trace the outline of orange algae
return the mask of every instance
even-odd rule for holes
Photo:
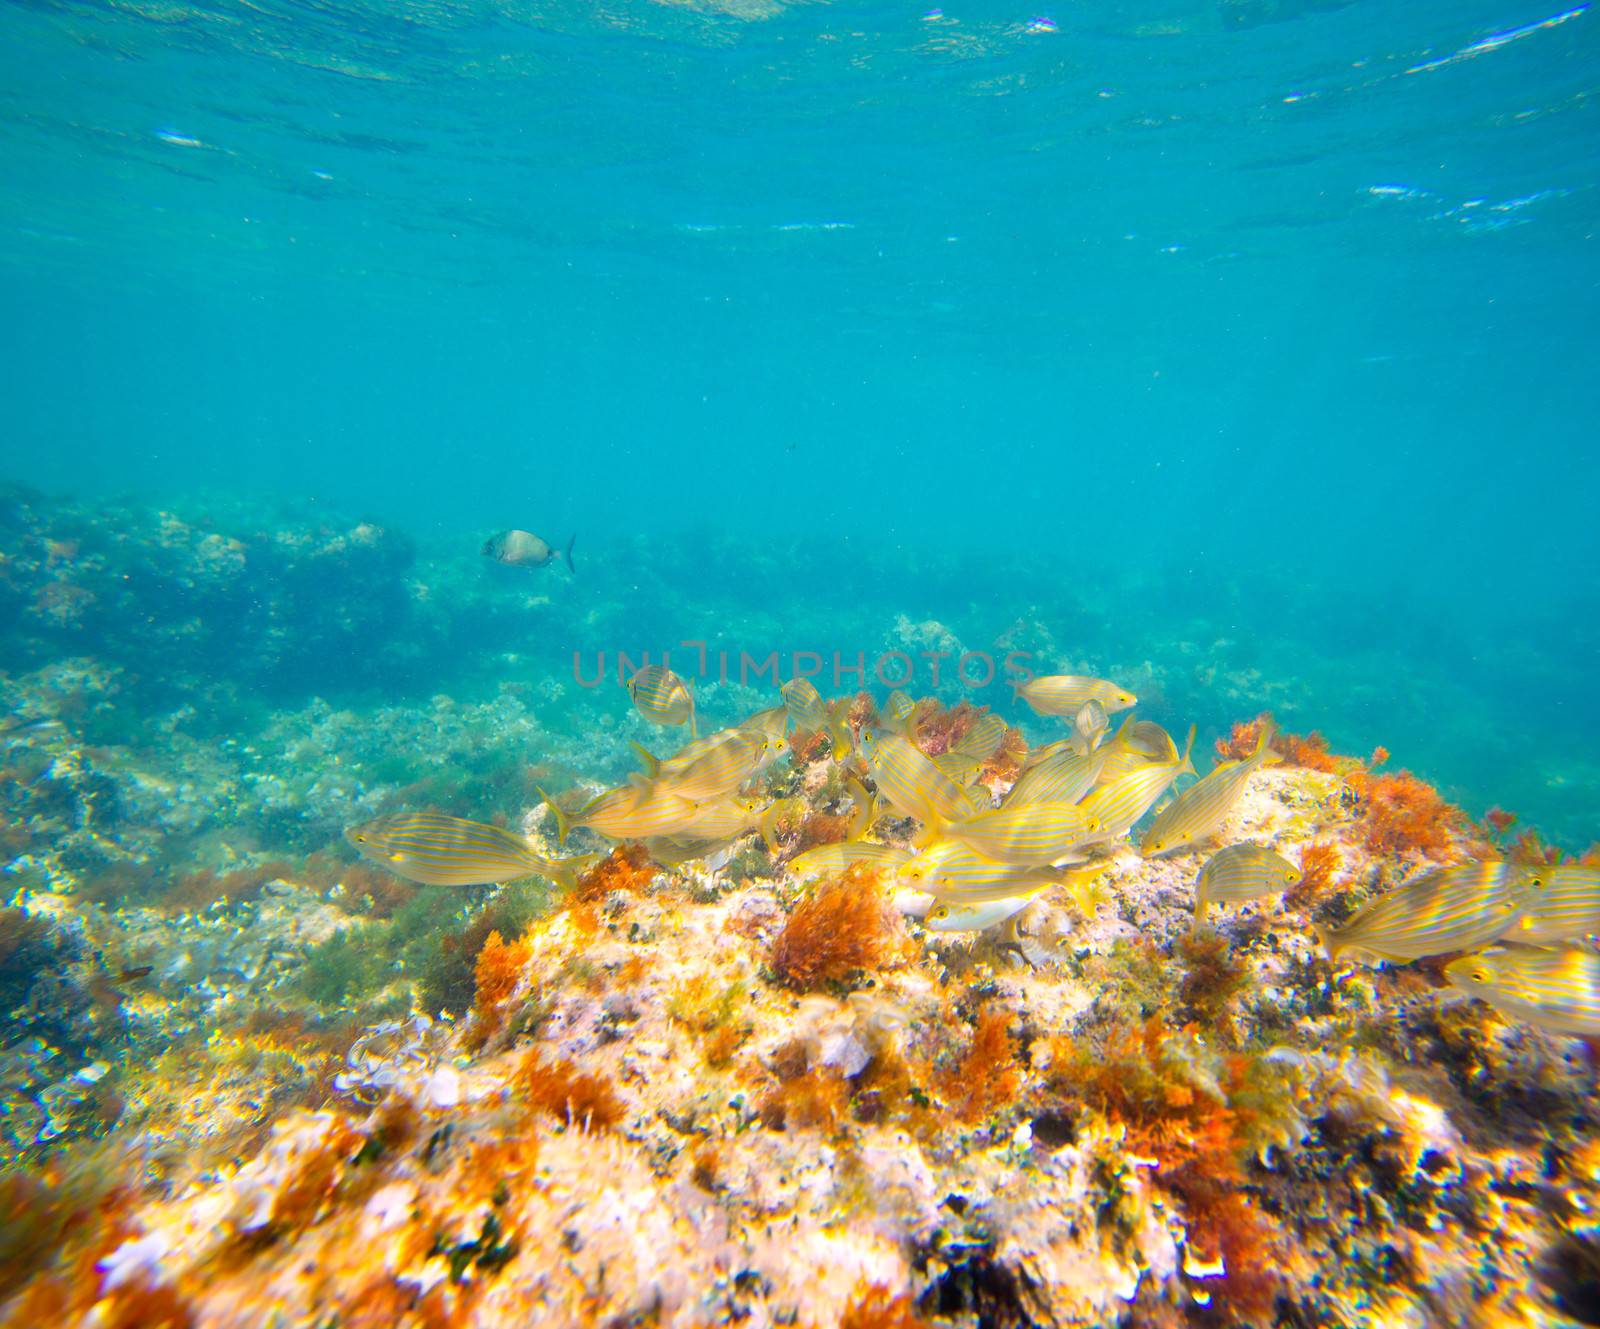
[[[1175,1045],[1173,1032],[1158,1018],[1140,1024],[1114,1027],[1098,1049],[1063,1037],[1052,1042],[1047,1084],[1061,1099],[1086,1105],[1125,1129],[1125,1151],[1154,1158],[1158,1184],[1182,1201],[1190,1244],[1205,1261],[1222,1257],[1226,1274],[1204,1286],[1222,1294],[1213,1308],[1228,1321],[1249,1325],[1268,1321],[1280,1280],[1273,1257],[1274,1228],[1244,1192],[1243,1162],[1250,1152],[1250,1133],[1261,1114],[1251,1081],[1255,1063],[1243,1054],[1226,1059],[1219,1095],[1206,1088],[1203,1077],[1190,1073],[1191,1049]]]
[[[883,897],[875,872],[864,864],[852,864],[839,875],[827,881],[797,907],[773,945],[770,962],[780,981],[802,992],[831,981],[838,981],[860,971],[878,969],[891,958],[894,948],[896,920]]]
[[[1332,887],[1335,875],[1341,864],[1342,856],[1338,848],[1332,842],[1315,842],[1306,846],[1302,852],[1300,880],[1289,888],[1285,895],[1285,904],[1293,908],[1308,908],[1317,905]]]
[[[909,1291],[892,1292],[889,1288],[863,1280],[855,1289],[851,1301],[838,1321],[838,1329],[928,1329],[928,1322],[917,1314]]]
[[[971,1043],[959,1061],[940,1077],[939,1088],[955,1117],[966,1125],[976,1124],[1015,1100],[1023,1079],[1015,1040],[1010,1031],[1012,1013],[1000,1006],[989,1005],[980,1013]]]
[[[548,1057],[535,1047],[524,1058],[514,1077],[514,1084],[530,1108],[589,1129],[611,1130],[625,1118],[626,1110],[610,1083],[599,1076],[582,1071],[565,1059]]]
[[[594,903],[605,900],[613,891],[635,894],[641,893],[654,877],[657,869],[643,846],[637,843],[621,844],[579,879],[572,893],[572,899],[585,903]]]
[[[1282,757],[1285,764],[1321,772],[1335,772],[1341,763],[1330,750],[1326,739],[1318,730],[1304,736],[1279,731],[1273,738],[1272,749]],[[1273,720],[1271,711],[1264,711],[1250,722],[1235,722],[1228,738],[1215,740],[1214,748],[1219,760],[1244,760],[1255,752],[1263,727]]]
[[[1433,787],[1404,770],[1391,776],[1373,776],[1369,770],[1349,773],[1345,782],[1366,803],[1362,823],[1364,846],[1374,853],[1416,853],[1441,862],[1453,853],[1456,837],[1467,821],[1459,809],[1445,801]]]
[[[489,933],[475,963],[475,983],[474,1018],[468,1041],[479,1046],[500,1029],[504,1018],[502,1005],[514,992],[530,954],[530,947],[523,941],[506,943],[498,930]]]
[[[819,1067],[785,1080],[768,1092],[757,1105],[757,1114],[768,1129],[785,1130],[792,1128],[815,1129],[828,1133],[835,1132],[843,1118],[848,1098],[848,1086],[840,1076],[825,1067]]]

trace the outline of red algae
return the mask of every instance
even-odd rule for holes
[[[579,879],[572,893],[573,900],[589,903],[602,901],[615,891],[633,894],[641,893],[655,876],[657,869],[643,845],[631,843],[617,846],[606,858],[592,868]]]
[[[526,1056],[515,1074],[514,1083],[527,1105],[532,1109],[581,1126],[586,1129],[611,1130],[625,1118],[626,1110],[610,1083],[599,1076],[583,1071],[564,1059],[547,1057],[539,1048],[533,1048]]]
[[[1310,908],[1319,904],[1333,886],[1335,875],[1341,866],[1342,856],[1337,846],[1330,842],[1312,842],[1302,851],[1301,877],[1285,894],[1285,904],[1292,908]]]
[[[1365,804],[1362,825],[1364,847],[1375,853],[1415,853],[1440,862],[1453,854],[1457,835],[1465,828],[1466,819],[1459,809],[1445,801],[1432,786],[1404,770],[1395,775],[1373,776],[1369,770],[1347,774],[1346,782]]]
[[[1331,774],[1340,768],[1341,761],[1330,750],[1326,739],[1318,730],[1304,736],[1278,731],[1271,742],[1272,749],[1282,757],[1284,764]],[[1273,721],[1271,711],[1261,712],[1253,721],[1235,723],[1229,736],[1215,741],[1214,748],[1219,760],[1244,760],[1255,753],[1263,728]]]
[[[757,1107],[758,1116],[768,1129],[787,1130],[792,1128],[813,1129],[832,1134],[837,1129],[844,1116],[849,1093],[847,1084],[839,1075],[825,1067],[820,1066],[781,1082],[764,1096]]]
[[[1002,1007],[990,1004],[980,1013],[971,1042],[961,1059],[940,1077],[939,1088],[955,1117],[964,1124],[972,1125],[982,1121],[1015,1100],[1023,1081],[1016,1041],[1010,1031],[1013,1013]]]
[[[1227,1273],[1207,1286],[1221,1294],[1213,1309],[1226,1323],[1263,1323],[1274,1303],[1280,1280],[1272,1253],[1276,1231],[1243,1191],[1243,1163],[1249,1152],[1246,1136],[1256,1114],[1243,1105],[1249,1099],[1250,1058],[1239,1054],[1228,1059],[1221,1096],[1201,1087],[1203,1080],[1186,1073],[1187,1056],[1166,1046],[1172,1031],[1158,1018],[1114,1028],[1098,1048],[1063,1038],[1053,1040],[1047,1086],[1061,1098],[1088,1106],[1125,1129],[1128,1151],[1156,1160],[1155,1181],[1182,1202],[1190,1243],[1203,1260],[1223,1259]]]
[[[895,948],[896,921],[883,896],[875,871],[863,864],[855,864],[823,884],[796,909],[773,944],[770,963],[781,981],[802,992],[832,981],[840,981],[857,972],[875,970],[890,959]]]
[[[851,1300],[838,1321],[838,1329],[930,1329],[929,1322],[917,1314],[909,1291],[894,1292],[885,1287],[862,1280],[857,1286]]]
[[[500,1028],[504,1020],[503,1004],[514,992],[530,953],[526,942],[506,943],[498,931],[490,931],[475,961],[475,995],[473,1009],[473,1023],[468,1042],[480,1046]]]
[[[817,812],[807,816],[799,827],[793,849],[788,856],[793,856],[813,847],[844,841],[849,837],[852,821],[851,817],[840,814]]]
[[[831,747],[829,736],[822,730],[802,731],[796,730],[789,736],[790,758],[792,765],[797,768],[802,768],[829,754]]]

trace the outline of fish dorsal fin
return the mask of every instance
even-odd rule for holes
[[[638,743],[630,740],[630,745],[639,758],[645,774],[652,779],[657,777],[660,767],[660,760]]]

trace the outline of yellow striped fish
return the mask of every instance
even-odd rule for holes
[[[896,735],[875,735],[863,734],[862,746],[881,799],[897,812],[915,818],[929,826],[962,818],[970,814],[972,808],[961,788],[909,739]]]
[[[955,903],[940,900],[932,905],[922,919],[922,925],[929,931],[943,933],[983,931],[1002,923],[1019,913],[1048,890],[1052,883],[1046,882],[1029,890],[979,903]]]
[[[1444,966],[1447,978],[1458,989],[1490,1004],[1510,1019],[1526,1022],[1549,1032],[1583,1036],[1600,1035],[1600,954],[1579,946],[1549,950],[1512,947],[1459,958]]]
[[[1348,951],[1389,960],[1406,961],[1486,946],[1511,928],[1529,897],[1525,869],[1511,862],[1465,862],[1426,870],[1364,905],[1340,928],[1317,928],[1331,961]]]
[[[364,856],[415,882],[445,886],[499,883],[534,874],[550,877],[556,865],[536,853],[524,837],[502,827],[434,813],[408,812],[384,817],[346,831],[345,839]]]
[[[945,899],[984,900],[1015,893],[1026,885],[1059,879],[1061,871],[1054,867],[1029,867],[999,862],[980,854],[964,843],[954,840],[942,840],[920,852],[900,869],[898,879],[917,889]]]
[[[1064,748],[1020,774],[1003,801],[1002,806],[1020,806],[1032,803],[1055,802],[1067,803],[1078,802],[1098,781],[1110,753],[1104,744],[1082,756]]]
[[[1110,750],[1101,774],[1102,782],[1110,782],[1144,765],[1174,763],[1180,760],[1178,749],[1170,734],[1160,725],[1152,721],[1134,720],[1130,717],[1112,738],[1101,744]]]
[[[730,795],[778,752],[780,743],[757,733],[737,730],[719,744],[700,754],[680,768],[660,774],[659,781],[662,790],[676,797],[692,801],[719,799]]]
[[[952,745],[950,751],[973,759],[980,765],[988,761],[1000,747],[1004,740],[1008,726],[1002,718],[992,713],[986,713],[978,718],[964,735]]]
[[[1196,728],[1191,725],[1186,746],[1180,759],[1174,762],[1143,762],[1116,779],[1102,782],[1079,803],[1099,824],[1095,842],[1115,841],[1125,835],[1180,775],[1193,772],[1191,757]]]
[[[913,859],[910,851],[894,846],[867,841],[854,840],[813,847],[795,856],[786,866],[799,877],[806,877],[820,873],[836,873],[855,863],[865,863],[888,869],[897,868]]]
[[[1136,704],[1137,697],[1108,681],[1085,676],[1051,675],[1036,677],[1025,682],[1012,682],[1015,697],[1021,697],[1038,715],[1072,716],[1088,702],[1097,700],[1109,715],[1129,708]]]
[[[698,803],[677,796],[652,782],[640,781],[606,791],[594,797],[576,813],[567,813],[541,789],[539,793],[557,820],[558,840],[563,841],[573,827],[587,827],[610,839],[622,840],[674,835],[698,812]]]
[[[1527,871],[1529,901],[1517,921],[1505,935],[1503,940],[1532,945],[1578,940],[1600,932],[1600,868],[1576,865],[1530,867]]]
[[[953,781],[959,785],[964,785],[980,772],[982,764],[980,760],[955,751],[948,751],[932,758],[935,765]]]
[[[1300,879],[1300,870],[1274,850],[1253,842],[1243,842],[1226,847],[1210,857],[1200,871],[1195,884],[1195,921],[1200,921],[1212,904],[1244,902],[1283,891]]]
[[[1194,785],[1180,793],[1158,814],[1141,842],[1140,853],[1147,858],[1181,849],[1208,839],[1220,827],[1245,791],[1250,776],[1264,765],[1282,760],[1270,747],[1275,727],[1269,721],[1263,724],[1255,751],[1243,761],[1221,763]]]
[[[1072,749],[1081,756],[1086,755],[1099,745],[1108,726],[1107,708],[1099,701],[1091,699],[1078,709],[1073,720],[1073,736],[1067,740]]]
[[[665,666],[645,665],[630,678],[627,687],[635,708],[649,722],[660,725],[674,726],[689,721],[692,738],[696,733],[695,707],[692,692],[682,678]]]
[[[1082,805],[1070,803],[1028,803],[1023,805],[994,808],[943,827],[943,834],[998,862],[1016,865],[1044,866],[1077,856],[1076,851],[1100,829],[1098,821]]]
[[[718,840],[739,836],[760,826],[769,805],[757,799],[743,799],[729,797],[705,802],[688,814],[673,833],[671,838],[682,840]]]
[[[826,720],[824,703],[816,687],[807,678],[794,678],[783,684],[781,690],[785,708],[795,728],[804,731],[814,731],[823,728]]]
[[[909,695],[902,690],[896,689],[890,693],[880,714],[880,722],[883,728],[890,732],[915,737],[912,733],[916,704]]]
[[[739,724],[738,729],[759,734],[769,738],[781,741],[784,737],[789,717],[787,708],[781,705],[756,712]]]
[[[855,805],[856,811],[852,816],[848,831],[848,840],[860,840],[871,827],[877,818],[878,811],[876,798],[866,790],[865,786],[858,780],[852,777],[846,780],[845,787]]]

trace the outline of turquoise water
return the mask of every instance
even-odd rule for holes
[[[1380,743],[1475,812],[1503,803],[1578,848],[1596,837],[1597,489],[1600,15],[1557,3],[1016,5],[180,4],[11,4],[0,15],[0,477],[93,506],[121,494],[148,508],[218,503],[379,521],[416,541],[428,568],[496,604],[395,671],[348,669],[408,622],[378,616],[341,658],[293,674],[285,690],[396,699],[570,675],[570,655],[704,639],[757,652],[884,650],[901,614],[985,651],[1017,626],[1057,664],[1134,677],[1162,722],[1214,731],[1265,706],[1357,753]],[[578,541],[579,577],[486,582],[477,547],[506,525]],[[184,667],[230,673],[221,655]]]

